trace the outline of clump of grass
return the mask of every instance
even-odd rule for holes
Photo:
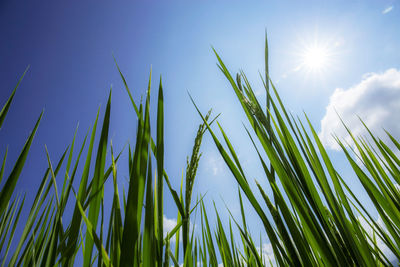
[[[227,150],[223,146],[211,128],[207,126],[217,147],[240,187],[255,210],[263,224],[272,246],[276,263],[281,266],[289,265],[294,266],[360,266],[391,265],[391,262],[376,244],[377,235],[399,260],[399,208],[398,204],[399,192],[396,187],[399,180],[399,160],[389,146],[369,132],[375,146],[379,148],[379,154],[366,140],[353,138],[366,171],[353,158],[346,147],[337,139],[353,169],[369,196],[379,214],[384,219],[385,231],[371,216],[368,209],[360,202],[334,167],[314,128],[305,115],[306,123],[288,113],[268,74],[268,46],[266,41],[266,78],[263,82],[267,97],[265,113],[243,71],[237,75],[236,83],[217,53],[215,53],[219,62],[219,67],[230,83],[248,119],[252,131],[246,130],[257,154],[273,195],[269,196],[265,194],[265,190],[256,182],[259,192],[264,200],[264,204],[257,201],[228,137],[219,125]],[[244,247],[251,251],[255,259],[259,257],[246,230],[239,228],[244,240]],[[367,219],[373,233],[368,233],[361,224],[359,218]],[[389,134],[394,144],[399,148],[397,140]],[[275,98],[270,94],[269,85],[273,90]],[[254,137],[260,142],[260,147],[255,144]],[[272,221],[268,219],[266,211],[272,216]],[[256,265],[263,264],[257,259]],[[351,132],[347,127],[349,135],[353,136]],[[262,156],[261,149],[266,156]]]
[[[345,155],[383,221],[383,225],[377,223],[371,215],[371,208],[363,205],[350,189],[333,164],[307,117],[304,122],[288,113],[268,74],[268,44],[266,40],[265,51],[266,72],[263,80],[266,96],[265,104],[260,104],[244,72],[237,73],[235,80],[216,52],[220,69],[227,78],[247,117],[250,127],[247,131],[263,170],[273,195],[267,195],[264,188],[256,181],[256,187],[263,201],[258,201],[234,148],[222,126],[217,123],[222,139],[217,138],[209,120],[210,112],[205,116],[197,109],[203,120],[198,129],[191,156],[186,165],[185,188],[182,180],[179,193],[172,187],[164,166],[164,110],[163,87],[160,79],[157,104],[156,139],[152,138],[150,111],[151,72],[144,104],[136,105],[124,77],[118,66],[118,70],[138,119],[135,143],[128,150],[129,187],[121,196],[118,184],[118,168],[121,151],[116,155],[108,136],[112,101],[110,92],[100,131],[99,143],[95,149],[99,111],[96,116],[93,127],[76,151],[75,142],[76,131],[70,144],[55,165],[46,148],[47,166],[26,221],[19,222],[26,196],[16,195],[14,191],[41,119],[41,113],[18,158],[0,191],[0,256],[3,266],[72,266],[76,265],[91,266],[178,266],[182,262],[187,266],[217,266],[221,262],[226,266],[261,266],[275,264],[281,266],[388,266],[393,265],[377,244],[377,239],[381,240],[399,261],[400,257],[400,193],[398,186],[400,179],[400,162],[393,149],[370,132],[371,142],[354,137],[348,129],[358,150],[359,161],[355,160],[352,152],[338,139]],[[237,183],[241,214],[241,222],[232,216],[228,227],[223,225],[217,209],[215,225],[210,224],[205,206],[201,198],[192,208],[192,193],[200,156],[201,141],[207,129]],[[262,251],[262,244],[257,244],[248,231],[247,214],[243,209],[243,193],[256,212],[269,238],[275,258],[266,258]],[[165,237],[163,233],[164,181],[178,211],[176,226]],[[104,210],[104,185],[108,179],[112,179],[113,192],[111,210]],[[200,234],[190,233],[190,216],[199,207],[201,216]],[[13,100],[19,82],[0,112],[0,129]],[[3,179],[7,155],[6,149],[0,172],[0,183]],[[15,236],[16,224],[24,224],[20,237]],[[67,220],[64,215],[66,208],[73,208],[72,218]],[[360,217],[370,226],[371,232],[367,231],[360,222]],[[400,143],[388,133],[394,145],[400,150]],[[63,183],[60,191],[56,182],[61,175]],[[174,253],[170,242],[174,236],[176,240]],[[236,230],[240,236],[240,244],[234,239]],[[70,197],[74,202],[71,207],[66,207]],[[10,251],[11,242],[16,242],[14,251]],[[109,214],[109,221],[104,223],[105,213]],[[106,161],[107,152],[111,157],[111,162]],[[82,153],[86,147],[87,153],[83,160]],[[154,175],[152,165],[158,166]],[[179,242],[181,228],[183,243]],[[78,254],[82,257],[82,262],[77,261]],[[78,179],[78,188],[72,185]],[[77,152],[76,161],[71,160]]]

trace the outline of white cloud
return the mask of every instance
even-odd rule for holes
[[[319,134],[321,141],[330,148],[338,150],[341,149],[332,136],[333,133],[338,136],[341,140],[352,144],[351,138],[342,124],[339,117],[340,116],[352,132],[354,136],[368,136],[367,132],[357,116],[361,118],[370,130],[388,144],[392,144],[384,131],[384,128],[396,138],[400,138],[400,125],[397,120],[400,113],[400,71],[396,69],[389,69],[382,73],[370,73],[363,76],[363,80],[358,84],[348,89],[337,88],[331,96],[329,104],[326,108],[326,112],[321,122],[321,131]]]
[[[175,219],[171,219],[167,218],[164,214],[163,219],[163,232],[164,238],[166,237],[167,233],[171,232],[174,228],[176,226],[177,222]],[[173,242],[175,242],[175,236],[171,239],[173,239]],[[171,241],[172,243],[172,240]]]
[[[163,219],[163,234],[164,238],[165,238],[167,234],[171,232],[175,227],[177,224],[177,220],[174,218],[171,219],[167,218],[164,214]],[[189,228],[190,234],[193,230],[193,226],[195,230],[196,229],[196,225],[193,224],[192,219],[190,222]],[[176,235],[174,235],[170,240],[171,244],[172,243],[176,242]],[[182,242],[182,234],[179,241],[180,242]],[[180,233],[182,233],[180,228]]]
[[[164,214],[163,221],[163,232],[164,238],[166,237],[167,233],[169,233],[174,229],[177,224],[177,220],[175,219],[171,219],[167,218]],[[176,241],[176,235],[174,235],[170,240],[171,243],[175,243]]]
[[[177,222],[175,219],[171,219],[167,218],[164,214],[163,219],[163,229],[164,235],[169,232],[171,232],[174,228],[176,226]]]
[[[393,10],[394,6],[390,6],[386,8],[382,11],[382,14],[386,14]]]

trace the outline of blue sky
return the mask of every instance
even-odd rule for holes
[[[301,116],[303,111],[307,113],[317,129],[323,133],[340,132],[333,121],[332,108],[338,106],[357,130],[357,124],[350,117],[355,114],[371,119],[372,129],[387,128],[400,138],[400,129],[389,120],[398,117],[400,90],[399,73],[400,65],[400,2],[392,0],[360,1],[127,1],[112,2],[106,1],[63,2],[53,1],[32,2],[0,1],[0,78],[1,82],[0,99],[3,104],[25,68],[31,66],[17,93],[14,102],[0,133],[0,156],[9,145],[9,163],[15,160],[42,109],[45,113],[18,186],[19,192],[28,192],[28,199],[37,186],[47,165],[44,149],[45,143],[54,162],[71,141],[76,127],[79,121],[78,142],[82,141],[87,130],[93,123],[99,104],[103,113],[109,89],[113,86],[110,136],[117,151],[128,141],[134,141],[136,119],[113,61],[114,55],[127,79],[136,101],[144,94],[151,65],[153,72],[153,88],[157,88],[160,74],[162,75],[165,95],[165,107],[166,169],[176,189],[179,185],[181,174],[191,150],[200,119],[188,97],[188,90],[204,113],[211,107],[215,114],[221,113],[220,121],[235,146],[249,176],[265,182],[258,162],[242,125],[245,117],[228,83],[218,69],[211,47],[216,49],[232,72],[243,69],[255,88],[261,88],[258,72],[263,71],[264,33],[267,28],[270,47],[270,68],[271,76],[287,106],[293,113]],[[214,199],[225,218],[223,200],[227,202],[234,213],[238,211],[235,183],[207,134],[204,139],[203,153],[195,186],[194,196],[207,192],[206,203],[210,205]],[[304,55],[311,47],[325,47],[327,60],[316,70],[309,70],[304,64]],[[350,175],[350,170],[333,146],[330,152],[344,175]],[[170,194],[166,194],[166,217],[172,219],[177,216]],[[120,182],[127,184],[124,166],[126,155],[121,158]],[[262,230],[256,217],[251,223],[253,233],[258,234]],[[362,191],[355,182],[353,186],[363,200]],[[374,113],[370,113],[366,108],[372,104]],[[329,145],[329,133],[324,137]],[[261,99],[264,93],[259,89]]]

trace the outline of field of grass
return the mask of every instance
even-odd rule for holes
[[[25,197],[14,192],[42,116],[40,115],[9,175],[4,173],[7,151],[3,157],[0,175],[0,254],[1,266],[91,266],[180,266],[217,266],[221,263],[226,266],[391,266],[400,260],[400,161],[392,147],[400,148],[399,141],[387,133],[394,144],[386,144],[370,132],[369,140],[352,135],[356,151],[336,139],[374,207],[364,207],[337,171],[309,120],[296,118],[288,112],[268,74],[268,45],[266,40],[265,49],[265,75],[261,75],[267,97],[261,104],[243,71],[233,76],[215,51],[220,69],[230,84],[249,122],[249,140],[258,156],[272,195],[257,182],[258,192],[253,192],[228,134],[209,111],[205,116],[192,101],[203,121],[199,126],[193,147],[180,188],[173,188],[164,167],[164,124],[164,106],[162,81],[159,82],[157,107],[150,107],[151,73],[144,103],[135,103],[121,70],[117,67],[138,119],[136,141],[123,151],[114,151],[108,135],[110,122],[111,91],[104,115],[98,113],[93,127],[81,144],[75,144],[75,138],[54,166],[47,152],[48,163],[32,205],[24,203]],[[239,187],[241,219],[231,217],[229,226],[223,225],[216,209],[216,225],[210,224],[202,196],[192,197],[193,188],[200,157],[201,139],[209,133]],[[268,258],[263,254],[256,237],[250,235],[243,206],[244,197],[251,204],[264,228],[274,253],[274,258]],[[178,212],[176,227],[164,237],[163,230],[163,191],[172,195]],[[117,165],[127,164],[129,168],[129,188],[119,188]],[[104,183],[111,179],[113,186],[112,207],[109,211],[104,208]],[[5,119],[22,77],[0,112],[0,129]],[[196,209],[201,216],[200,234],[196,235],[190,226],[190,219]],[[30,212],[27,221],[21,221],[20,217],[23,208]],[[129,153],[129,161],[119,162],[121,153]],[[370,214],[372,209],[376,210],[381,219],[379,223]],[[395,256],[388,258],[378,240]],[[150,108],[157,108],[157,118],[150,118]],[[71,218],[64,217],[66,208],[74,211]],[[24,226],[21,235],[16,235],[17,224]],[[155,121],[156,129],[150,130],[151,120]],[[256,194],[262,196],[263,202],[257,201]],[[239,233],[240,239],[234,239],[235,233]],[[171,242],[173,237],[183,242]],[[221,132],[221,140],[215,134]],[[74,188],[74,180],[80,185]]]

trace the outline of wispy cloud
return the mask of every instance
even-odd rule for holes
[[[382,11],[382,14],[386,14],[392,11],[394,7],[395,6],[390,6],[386,8]]]
[[[263,243],[262,248],[258,247],[257,248],[258,251],[262,251],[262,255],[263,259],[265,265],[268,266],[276,267],[277,265],[273,250],[272,245],[271,243]]]
[[[224,166],[224,162],[222,158],[219,154],[211,154],[208,158],[207,167],[208,171],[211,171],[214,176],[221,174],[223,170]]]
[[[277,84],[282,80],[288,78],[288,76],[301,70],[303,66],[303,64],[299,64],[299,65],[292,69],[286,72],[281,75],[280,79],[279,79],[274,83],[278,83]]]

